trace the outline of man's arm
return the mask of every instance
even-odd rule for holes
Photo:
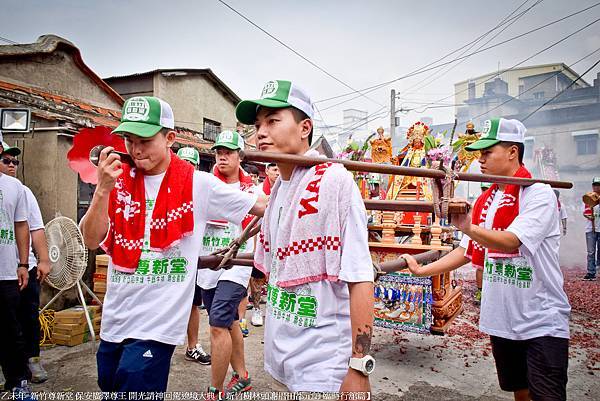
[[[348,283],[350,303],[350,313],[352,333],[352,357],[357,358],[361,358],[366,355],[370,355],[373,326],[373,306],[374,302],[372,282],[358,282],[354,283]],[[369,378],[358,371],[349,367],[347,374],[340,388],[340,392],[345,392],[370,391],[370,387]]]
[[[33,248],[36,254],[38,259],[37,270],[37,278],[40,282],[44,281],[50,271],[51,267],[49,257],[47,242],[44,229],[39,229],[30,232]]]
[[[85,245],[90,249],[97,249],[106,236],[109,226],[109,217],[108,212],[109,198],[110,194],[113,189],[117,179],[123,172],[121,165],[120,157],[115,153],[107,154],[114,148],[110,147],[106,147],[100,154],[100,161],[97,168],[98,178],[98,183],[89,208],[82,220],[81,225],[81,229]]]
[[[249,212],[250,214],[261,217],[263,216],[268,202],[269,197],[267,196],[266,196],[262,191],[257,194],[258,196],[256,202]]]
[[[449,272],[458,268],[469,262],[471,260],[465,256],[465,248],[459,246],[443,257],[438,260],[426,265],[419,265],[416,261],[413,256],[407,254],[401,255],[407,262],[408,267],[411,272],[412,273],[418,276],[431,276]]]
[[[27,264],[29,256],[29,247],[30,241],[29,226],[27,221],[14,222],[16,244],[19,257],[19,264]],[[19,267],[15,266],[17,269],[18,282],[21,290],[27,287],[29,275],[27,267]]]
[[[502,231],[488,230],[472,223],[471,213],[466,214],[454,215],[451,216],[452,224],[465,234],[485,248],[498,250],[508,252],[518,249],[521,245],[519,238],[514,233],[507,231]]]

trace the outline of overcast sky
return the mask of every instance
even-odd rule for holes
[[[306,62],[241,18],[216,0],[137,0],[133,1],[117,0],[87,1],[79,0],[1,0],[0,36],[21,43],[34,42],[40,35],[52,33],[66,38],[79,47],[85,62],[102,77],[135,73],[160,68],[210,68],[243,99],[259,95],[264,82],[274,79],[289,79],[306,88],[315,101],[346,93],[349,89]],[[474,40],[519,7],[526,0],[484,0],[354,1],[224,0],[231,6],[340,80],[358,90],[402,76]],[[342,109],[357,108],[373,113],[389,109],[391,88],[398,90],[403,98],[419,102],[453,103],[453,83],[511,66],[600,17],[599,6],[586,12],[523,38],[473,56],[441,76],[444,68],[393,83],[369,94],[370,100],[361,97],[326,110],[329,106],[354,96],[317,104],[327,124],[333,125],[342,123]],[[491,45],[594,4],[597,0],[543,0],[492,41]],[[568,65],[600,47],[600,21],[580,33],[529,61],[523,65],[563,62]],[[453,121],[454,108],[448,107],[401,114],[401,125],[409,125],[421,116],[432,116],[436,124]],[[600,58],[599,51],[572,68],[581,74]],[[438,79],[412,93],[408,89],[433,73]],[[370,131],[382,124],[389,127],[389,115],[369,123]],[[584,77],[591,85],[600,67],[598,66]],[[414,108],[420,105],[398,100],[397,107]],[[518,11],[523,11],[537,1],[529,0]]]

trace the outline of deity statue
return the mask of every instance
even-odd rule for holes
[[[384,136],[384,130],[382,126],[377,129],[377,137],[370,141],[371,149],[371,154],[372,162],[377,163],[390,163],[392,158],[392,138]]]
[[[466,125],[466,129],[465,133],[458,133],[458,139],[454,145],[454,149],[456,150],[456,159],[455,170],[464,172],[468,170],[473,161],[479,159],[481,154],[480,151],[467,151],[465,148],[480,139],[481,133],[476,131],[473,123],[469,121]]]
[[[425,124],[421,122],[417,122],[408,129],[407,134],[408,143],[400,152],[396,160],[399,165],[405,167],[421,168],[426,166],[426,153],[424,145],[425,137],[430,134],[429,127]],[[399,195],[408,195],[408,198],[424,199],[431,200],[431,192],[426,178],[409,176],[391,176],[387,194],[387,199],[393,200],[405,197]]]

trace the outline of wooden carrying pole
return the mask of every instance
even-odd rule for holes
[[[285,163],[300,166],[308,167],[328,162],[343,164],[348,170],[352,171],[367,172],[394,175],[422,177],[438,179],[442,179],[446,177],[446,172],[436,169],[405,167],[400,166],[336,159],[285,154],[269,152],[247,151],[244,157],[244,161]],[[509,184],[527,186],[537,183],[544,183],[556,188],[571,189],[574,185],[569,182],[557,181],[538,179],[531,179],[499,176],[484,174],[456,173],[456,179],[461,181],[484,182],[503,184]]]
[[[378,266],[380,272],[390,273],[406,269],[407,265],[405,258],[400,257],[395,260],[382,263]],[[220,255],[209,255],[207,256],[202,256],[198,258],[198,269],[208,268],[209,269],[216,269],[224,257]],[[439,259],[445,253],[438,250],[430,250],[413,256],[419,264],[425,264]],[[230,266],[232,265],[253,266],[253,253],[245,253],[237,255],[237,258],[231,259],[229,264],[224,268],[232,267]]]
[[[197,268],[202,269],[206,268],[214,270],[218,270],[219,266],[223,259],[224,255],[209,255],[205,256],[198,257],[198,264]],[[226,269],[234,265],[247,266],[254,266],[253,257],[254,257],[253,253],[239,253],[236,258],[230,259],[226,266],[222,267]]]
[[[399,271],[407,268],[407,263],[405,259],[400,257],[395,260],[384,262],[378,265],[380,272],[391,273]],[[444,252],[437,250],[432,250],[414,255],[412,255],[419,264],[426,264],[437,260],[441,258],[444,254]]]

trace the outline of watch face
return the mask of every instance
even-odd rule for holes
[[[374,361],[371,359],[370,359],[366,361],[365,366],[365,370],[369,373],[373,371],[374,367]]]

